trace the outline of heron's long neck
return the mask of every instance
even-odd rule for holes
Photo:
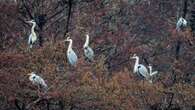
[[[134,67],[134,74],[136,72],[138,64],[139,64],[139,58],[137,56],[136,61]]]
[[[33,25],[31,29],[31,33],[35,33],[35,29],[34,31],[36,24],[37,23],[33,23]]]
[[[69,43],[68,50],[71,50],[72,48],[72,40],[70,38]]]
[[[149,66],[149,72],[151,75],[152,71],[152,66]]]
[[[86,40],[84,46],[85,47],[89,45],[89,35],[86,35]]]

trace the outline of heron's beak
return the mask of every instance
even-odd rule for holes
[[[133,57],[130,57],[130,59],[135,59],[134,55]]]
[[[135,59],[136,58],[136,54],[135,54],[129,59]]]
[[[26,23],[31,23],[31,21],[26,21]]]
[[[63,41],[66,42],[69,40],[67,39],[65,40]]]
[[[67,37],[64,41],[67,42],[65,41],[69,41],[70,37]]]
[[[32,74],[30,73],[26,74],[29,76]]]
[[[135,59],[136,58],[134,54],[130,59]]]

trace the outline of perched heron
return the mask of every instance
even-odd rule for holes
[[[32,72],[27,75],[29,75],[29,79],[34,85],[38,86],[39,90],[42,90],[47,91],[48,87],[44,80],[42,80],[44,79],[39,76],[34,73],[36,72]]]
[[[180,31],[182,27],[186,27],[187,26],[187,22],[186,19],[185,19],[182,17],[180,17],[177,22],[176,25],[176,30],[179,31]]]
[[[90,46],[89,48],[89,36],[87,33],[86,38],[86,40],[84,45],[83,46],[84,50],[84,54],[87,60],[88,59],[89,61],[93,61],[94,56],[94,52]]]
[[[26,22],[28,23],[32,23],[33,24],[31,30],[31,34],[29,36],[28,43],[30,46],[31,49],[32,47],[32,46],[35,42],[37,40],[37,36],[35,32],[35,30],[36,22],[33,20],[29,21]]]
[[[78,58],[76,54],[72,48],[72,41],[73,43],[72,38],[71,40],[69,36],[65,41],[69,41],[69,45],[67,51],[67,58],[69,63],[73,66],[75,66],[77,62]]]
[[[136,59],[136,61],[134,67],[133,73],[136,73],[140,76],[147,79],[148,81],[150,77],[150,76],[148,71],[146,67],[142,64],[139,64],[139,58],[135,53],[133,57],[130,58],[135,59]]]

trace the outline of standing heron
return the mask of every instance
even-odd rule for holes
[[[185,19],[182,17],[180,17],[177,22],[176,25],[176,30],[178,31],[182,30],[180,29],[187,26],[187,22],[186,19]]]
[[[69,63],[73,66],[75,66],[77,62],[78,58],[76,54],[72,48],[72,41],[73,43],[72,39],[69,38],[71,37],[66,37],[68,38],[64,41],[68,41],[69,43],[69,45],[67,51],[67,58]]]
[[[31,49],[32,47],[32,46],[35,42],[37,40],[37,36],[35,32],[35,30],[36,22],[33,20],[29,21],[26,22],[28,23],[32,23],[33,24],[31,30],[31,34],[29,36],[28,43],[30,46]]]
[[[90,46],[89,48],[89,36],[87,33],[86,38],[86,40],[84,45],[83,46],[85,58],[89,60],[89,61],[93,61],[94,56],[94,52]]]
[[[135,53],[133,57],[130,58],[132,59],[136,59],[136,61],[134,67],[133,73],[136,73],[140,76],[147,79],[148,81],[150,77],[150,76],[147,69],[143,64],[139,64],[139,58]]]
[[[39,76],[34,73],[36,72],[32,72],[27,75],[29,75],[29,79],[33,84],[37,86],[39,90],[47,91],[48,87],[44,80],[42,80],[44,79]]]

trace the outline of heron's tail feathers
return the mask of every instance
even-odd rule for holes
[[[32,48],[32,44],[30,44],[30,48]]]

